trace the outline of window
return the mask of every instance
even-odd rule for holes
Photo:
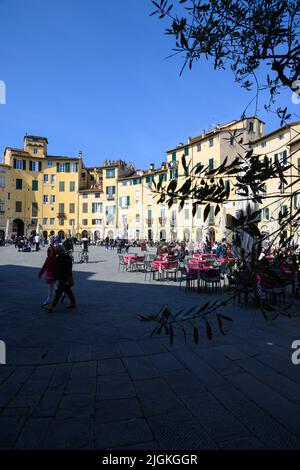
[[[52,167],[52,161],[51,160],[47,160],[47,165],[48,167]]]
[[[213,147],[214,143],[214,138],[210,138],[209,141],[209,147]]]
[[[287,151],[285,150],[283,151],[275,154],[274,157],[275,162],[277,162],[284,165],[287,164]]]
[[[71,219],[69,220],[69,224],[72,228],[72,226],[75,226],[75,219]]]
[[[174,162],[175,161],[176,163],[176,152],[173,152],[172,155],[172,161]]]
[[[44,225],[48,225],[48,218],[43,218],[42,221],[43,226]]]
[[[69,206],[69,213],[75,213],[75,204],[74,203],[70,203]]]
[[[279,134],[279,140],[283,140],[284,138],[284,133],[280,133],[282,134]]]
[[[31,225],[36,226],[37,226],[37,222],[38,222],[37,218],[32,218],[31,221]]]
[[[63,172],[65,172],[65,163],[57,163],[57,171],[58,173]]]
[[[128,208],[130,205],[130,196],[122,196],[120,197],[119,198],[119,206],[122,208]]]
[[[197,152],[200,152],[201,150],[201,143],[198,143],[197,146]]]
[[[5,200],[4,198],[0,198],[0,212],[4,212],[5,210]]]
[[[102,219],[92,219],[92,225],[102,225]]]
[[[288,214],[288,207],[287,205],[283,205],[281,208],[280,213],[281,211],[282,216],[287,216]]]
[[[50,198],[50,203],[51,205],[55,204],[55,195],[51,195]]]
[[[85,193],[82,197],[83,199],[87,199],[88,197],[87,193],[86,195]]]
[[[254,131],[254,122],[250,121],[249,124],[249,133],[253,133]]]
[[[83,203],[82,206],[82,213],[88,213],[88,203]]]
[[[151,184],[153,181],[153,176],[149,175],[147,176],[146,177],[146,182],[147,184]]]
[[[13,166],[15,169],[22,170],[26,170],[26,160],[24,160],[14,159]]]
[[[62,218],[59,219],[59,224],[60,226],[64,226],[64,219]]]
[[[261,144],[261,147],[264,148],[266,147],[266,143],[264,140]]]
[[[113,197],[115,194],[115,186],[107,186],[106,189],[106,193],[108,197]]]
[[[178,171],[177,169],[173,169],[171,170],[170,171],[170,177],[171,181],[173,179],[177,179],[178,177]]]
[[[230,138],[230,145],[233,146],[234,146],[235,142],[235,139],[232,135]]]
[[[16,189],[18,190],[22,190],[22,179],[16,179]]]
[[[184,218],[185,220],[189,220],[190,216],[190,212],[189,208],[186,208],[184,211]]]
[[[51,175],[51,184],[55,184],[56,179],[56,175]]]
[[[43,198],[43,204],[47,204],[48,202],[48,195],[44,195]]]
[[[190,148],[186,147],[184,149],[184,155],[187,156],[189,155],[189,149]]]
[[[112,169],[106,169],[106,177],[109,178],[114,178],[115,176],[115,170],[114,168]]]
[[[0,179],[0,186],[1,188],[5,188],[5,176],[2,176],[1,174]]]
[[[135,199],[139,199],[140,197],[140,192],[141,191],[137,190],[135,192]]]
[[[100,198],[100,192],[96,192],[95,194],[95,198]]]
[[[152,205],[152,196],[150,195],[148,195],[147,200],[148,205]]]
[[[167,173],[163,173],[159,174],[159,182],[163,182],[167,181]]]
[[[49,175],[48,174],[44,174],[43,176],[43,180],[44,184],[47,184],[49,179]]]
[[[136,223],[140,223],[140,214],[136,214],[135,217],[135,219]]]
[[[65,183],[64,181],[60,181],[59,184],[59,190],[60,192],[64,192],[65,190]]]
[[[271,219],[270,218],[270,213],[269,208],[265,208],[264,210],[263,208],[263,214],[262,214],[264,219],[267,220]]]
[[[64,203],[59,203],[59,214],[64,214],[65,210],[65,208]]]
[[[133,179],[133,185],[136,185],[141,184],[141,178],[137,178]]]
[[[75,183],[76,182],[72,181],[70,183],[70,192],[75,192]]]
[[[102,213],[103,211],[103,204],[98,202],[96,203],[92,203],[92,213]]]
[[[38,191],[38,182],[37,180],[33,180],[32,183],[32,190],[34,191]]]
[[[197,205],[197,209],[196,214],[197,219],[200,219],[201,217],[201,206],[199,205]]]
[[[293,201],[294,209],[298,209],[299,205],[299,194],[295,194],[293,198],[294,202]]]
[[[83,226],[87,226],[88,224],[88,219],[82,219],[82,224]]]
[[[72,173],[77,173],[78,171],[78,163],[70,163],[69,166],[69,171]]]
[[[36,155],[38,153],[38,149],[36,147],[33,149],[33,153]]]
[[[32,217],[37,217],[38,215],[38,203],[34,202],[32,204]]]
[[[22,212],[22,202],[20,201],[16,201],[16,212]]]
[[[210,159],[209,160],[209,164],[208,167],[209,165],[209,170],[213,170],[214,168],[214,159],[212,158]]]
[[[54,225],[55,223],[55,219],[54,218],[50,218],[50,225]]]
[[[31,161],[30,159],[29,164],[29,170],[34,172],[38,172],[42,170],[42,163],[37,161]]]
[[[127,186],[127,181],[122,181],[122,186]]]

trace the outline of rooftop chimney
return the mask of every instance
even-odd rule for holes
[[[149,169],[151,170],[149,171],[154,171],[155,167],[154,163],[150,163]]]

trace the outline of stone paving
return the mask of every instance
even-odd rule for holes
[[[232,305],[223,310],[234,319],[232,327],[226,336],[215,334],[211,343],[201,333],[197,347],[189,337],[187,346],[179,335],[171,348],[166,337],[149,337],[152,326],[137,319],[137,313],[156,313],[162,304],[178,309],[207,301],[207,294],[187,293],[174,283],[145,282],[143,273],[118,272],[117,253],[92,246],[89,265],[74,265],[75,291],[78,302],[78,310],[68,311],[62,303],[52,315],[40,308],[46,293],[46,283],[36,277],[46,253],[45,249],[38,253],[19,253],[12,247],[0,248],[0,338],[7,344],[7,366],[0,366],[0,449],[161,449],[166,450],[193,449],[300,449],[300,367],[291,364],[291,342],[300,337],[300,319],[278,319],[275,324],[268,324],[253,309]]]

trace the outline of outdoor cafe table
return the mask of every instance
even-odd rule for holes
[[[155,260],[151,263],[152,265],[152,266],[160,271],[161,271],[163,267],[168,267],[169,263],[168,261],[164,260]]]
[[[124,260],[126,264],[127,264],[129,268],[131,266],[129,265],[133,262],[138,260],[138,256],[136,255],[126,255],[125,257],[124,255]]]
[[[204,264],[208,261],[206,259],[202,260],[193,258],[188,260],[188,265],[194,265],[196,266],[200,264]]]
[[[219,258],[218,261],[222,263],[227,263],[236,261],[235,260],[235,258]]]

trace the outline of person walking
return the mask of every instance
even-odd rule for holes
[[[40,235],[37,233],[36,232],[35,239],[35,251],[39,251],[40,247]]]
[[[54,273],[57,261],[56,251],[54,247],[49,247],[47,251],[47,257],[41,269],[38,274],[38,277],[41,278],[46,271],[45,279],[48,286],[48,294],[43,306],[50,304],[54,301],[56,286],[56,281]]]
[[[70,300],[70,304],[65,308],[72,309],[76,308],[76,300],[71,288],[74,285],[72,273],[72,260],[69,254],[65,252],[64,248],[60,244],[57,248],[57,262],[55,266],[54,275],[58,282],[58,284],[55,297],[52,303],[43,307],[52,313],[54,309],[64,292],[68,296]]]

